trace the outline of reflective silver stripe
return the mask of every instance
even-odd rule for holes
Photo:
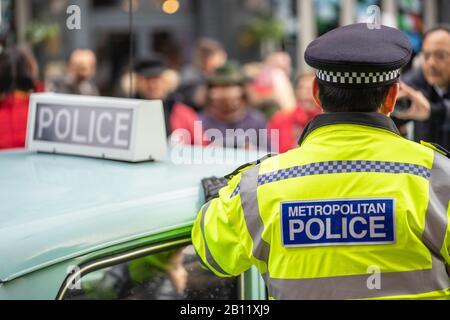
[[[433,265],[432,269],[405,272],[381,273],[380,276],[381,288],[372,290],[368,289],[367,282],[373,274],[307,279],[279,279],[269,278],[269,295],[279,300],[334,300],[357,299],[390,297],[419,294],[441,290],[450,289],[450,281],[446,274],[444,265],[438,259],[433,257],[432,261]]]
[[[202,234],[203,239],[205,246],[205,251],[206,259],[209,265],[221,274],[231,276],[221,268],[215,260],[212,255],[209,249],[206,238],[205,233],[204,222],[206,214],[212,202],[208,202],[203,208],[202,210],[202,214],[201,218],[200,227]]]
[[[418,176],[428,180],[430,177],[430,170],[423,166],[407,163],[392,162],[374,161],[358,160],[356,161],[334,161],[313,163],[301,166],[287,168],[261,175],[258,182],[259,186],[284,180],[302,177],[320,175],[355,173],[379,173],[402,174],[408,174]]]
[[[435,151],[435,157],[432,171],[431,172],[429,198],[429,202],[426,216],[425,227],[422,239],[425,244],[433,253],[439,257],[441,256],[440,252],[443,245],[448,225],[448,206],[450,198],[450,160],[439,153]]]
[[[269,294],[274,291],[271,284],[269,274],[268,270],[267,272],[266,272],[262,274],[261,275],[261,276],[263,279],[265,283],[270,297],[274,297],[273,296]]]
[[[259,209],[257,196],[258,180],[260,165],[258,165],[244,172],[243,172],[240,184],[241,205],[243,209],[245,221],[248,230],[253,241],[253,256],[259,260],[268,263],[270,249],[270,245],[261,237],[264,230],[264,226]]]

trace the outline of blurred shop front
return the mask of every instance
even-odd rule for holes
[[[42,73],[46,76],[53,76],[62,70],[65,62],[72,51],[77,48],[90,48],[97,54],[98,62],[97,81],[103,94],[111,94],[113,90],[110,79],[118,79],[129,65],[130,53],[136,59],[157,53],[165,56],[172,67],[177,69],[183,64],[191,61],[192,52],[196,42],[200,37],[210,37],[222,42],[232,59],[244,61],[259,59],[259,48],[245,43],[240,36],[248,27],[248,22],[262,11],[271,14],[270,0],[213,0],[79,0],[75,2],[66,0],[16,0],[11,2],[10,11],[14,13],[13,29],[9,34],[10,42],[17,42],[31,46],[38,59],[39,63],[43,68]],[[81,29],[71,30],[66,26],[69,17],[68,8],[75,3],[80,8],[81,18]]]
[[[38,59],[42,75],[49,76],[63,72],[65,63],[70,53],[77,48],[91,48],[98,57],[97,82],[103,95],[112,95],[115,83],[130,65],[130,53],[133,58],[145,57],[155,53],[163,54],[169,61],[172,68],[177,69],[182,65],[191,61],[193,49],[198,38],[206,36],[220,41],[228,51],[230,58],[244,63],[261,60],[268,52],[279,49],[287,51],[293,58],[294,64],[302,71],[308,70],[301,59],[308,43],[318,36],[336,27],[356,22],[368,22],[367,8],[372,5],[381,7],[381,23],[398,27],[409,35],[417,53],[421,49],[421,33],[428,27],[440,22],[450,22],[450,1],[446,0],[76,0],[0,0],[0,44],[11,43],[26,44],[32,48]],[[67,26],[68,8],[75,3],[80,9],[80,29],[70,30]]]
[[[405,32],[409,37],[417,54],[421,49],[422,41],[422,35],[424,31],[440,22],[450,22],[450,1],[444,0],[297,0],[298,6],[300,7],[297,31],[299,37],[298,56],[301,57],[308,43],[318,36],[336,27],[358,22],[368,23],[373,21],[371,14],[367,9],[371,6],[378,6],[380,9],[380,22],[385,25],[396,27]],[[303,60],[299,62],[302,69],[308,69]]]

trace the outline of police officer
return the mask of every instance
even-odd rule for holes
[[[228,186],[220,190],[219,195],[202,208],[192,232],[194,246],[204,263],[217,275],[222,277],[237,276],[254,265],[261,273],[268,287],[269,296],[274,299],[344,299],[375,298],[417,299],[450,298],[449,264],[450,232],[448,227],[450,194],[450,161],[446,150],[430,144],[420,145],[402,138],[389,116],[395,107],[400,69],[410,61],[412,51],[409,41],[400,31],[385,26],[372,30],[364,24],[356,24],[333,30],[312,42],[306,50],[305,57],[308,64],[317,70],[313,92],[316,102],[326,111],[308,125],[299,143],[299,148],[282,155],[244,166],[230,176]]]

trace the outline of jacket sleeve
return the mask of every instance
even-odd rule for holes
[[[231,180],[227,186],[220,190],[218,198],[212,200],[203,206],[197,218],[192,231],[192,241],[195,249],[203,264],[218,276],[223,277],[228,277],[237,276],[252,267],[251,244],[248,240],[249,236],[246,228],[241,205],[240,197],[238,193],[241,174],[239,174]]]

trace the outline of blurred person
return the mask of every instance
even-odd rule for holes
[[[261,72],[264,66],[263,63],[254,61],[256,62],[253,62],[247,63],[242,66],[242,71],[245,76],[249,81],[250,82],[257,78],[257,77]]]
[[[293,87],[291,83],[290,76],[292,68],[291,65],[291,60],[288,54],[284,52],[275,52],[266,57],[265,61],[260,73],[256,77],[249,86],[251,94],[252,103],[263,111],[268,119],[269,119],[277,112],[281,110],[288,111],[294,110],[296,106],[295,95]]]
[[[174,94],[178,88],[179,87],[180,77],[178,73],[178,72],[173,69],[168,69],[162,74],[164,81],[165,81],[168,92],[168,94]]]
[[[415,124],[414,135],[417,142],[422,140],[432,142],[438,144],[447,149],[450,149],[450,26],[443,26],[434,27],[426,33],[424,37],[422,57],[422,67],[404,75],[399,99],[409,99],[412,103],[411,108],[406,111],[399,111],[394,115],[398,118],[406,120],[415,120]]]
[[[179,300],[183,299],[184,293],[187,285],[188,275],[183,263],[183,254],[181,250],[172,250],[132,261],[128,265],[128,271],[134,287],[141,286],[137,288],[133,288],[131,299],[170,300]]]
[[[168,138],[175,130],[182,129],[187,130],[190,134],[189,140],[181,141],[185,144],[194,144],[194,126],[195,122],[198,118],[196,112],[188,106],[179,102],[176,95],[172,94],[176,87],[177,83],[177,75],[167,68],[162,59],[155,58],[143,59],[136,64],[134,70],[136,77],[136,94],[135,98],[139,99],[154,100],[162,100],[164,109],[166,129]]]
[[[207,78],[213,75],[219,67],[222,67],[226,62],[228,57],[227,53],[221,43],[215,40],[207,38],[201,38],[194,49],[193,63],[184,67],[181,71],[180,86],[178,90],[183,102],[193,107],[197,110],[201,109],[204,103],[203,99],[206,86]]]
[[[119,80],[114,89],[114,95],[118,97],[123,97],[127,98],[136,96],[136,90],[135,85],[137,82],[137,77],[133,70],[131,73],[129,70],[125,70],[121,75]]]
[[[37,63],[33,55],[28,51],[22,48],[15,48],[7,49],[0,54],[0,149],[23,148],[25,144],[28,116],[29,100],[31,92],[42,91],[42,86],[38,80],[38,75],[39,71]]]
[[[295,148],[298,146],[298,141],[308,123],[318,115],[322,113],[321,108],[316,103],[312,94],[315,75],[311,73],[299,76],[296,87],[296,92],[297,107],[292,111],[280,111],[271,119],[268,126],[270,130],[279,130],[279,152],[283,153]]]
[[[205,110],[199,116],[204,131],[211,129],[219,130],[225,139],[222,146],[227,147],[254,149],[258,148],[260,144],[259,137],[259,130],[265,130],[267,127],[266,119],[262,113],[252,108],[249,104],[246,93],[246,80],[237,64],[230,62],[218,69],[215,75],[208,78],[208,86]],[[239,130],[253,130],[257,133],[257,137],[252,137],[242,145],[235,141],[235,136],[227,136],[227,130]]]
[[[292,73],[292,62],[291,58],[286,52],[278,51],[267,56],[265,63],[268,67],[276,68],[281,70],[285,73],[288,78],[290,78]]]
[[[88,49],[75,49],[70,56],[68,63],[66,75],[50,80],[47,86],[49,91],[57,93],[98,96],[99,95],[99,91],[93,80],[96,73],[96,64],[97,62],[96,57],[93,51]]]
[[[90,300],[110,300],[115,299],[138,300],[180,300],[184,298],[185,290],[187,285],[188,275],[183,263],[184,254],[180,249],[176,249],[158,253],[115,266],[106,272],[100,280],[83,282],[82,286],[85,294]]]

